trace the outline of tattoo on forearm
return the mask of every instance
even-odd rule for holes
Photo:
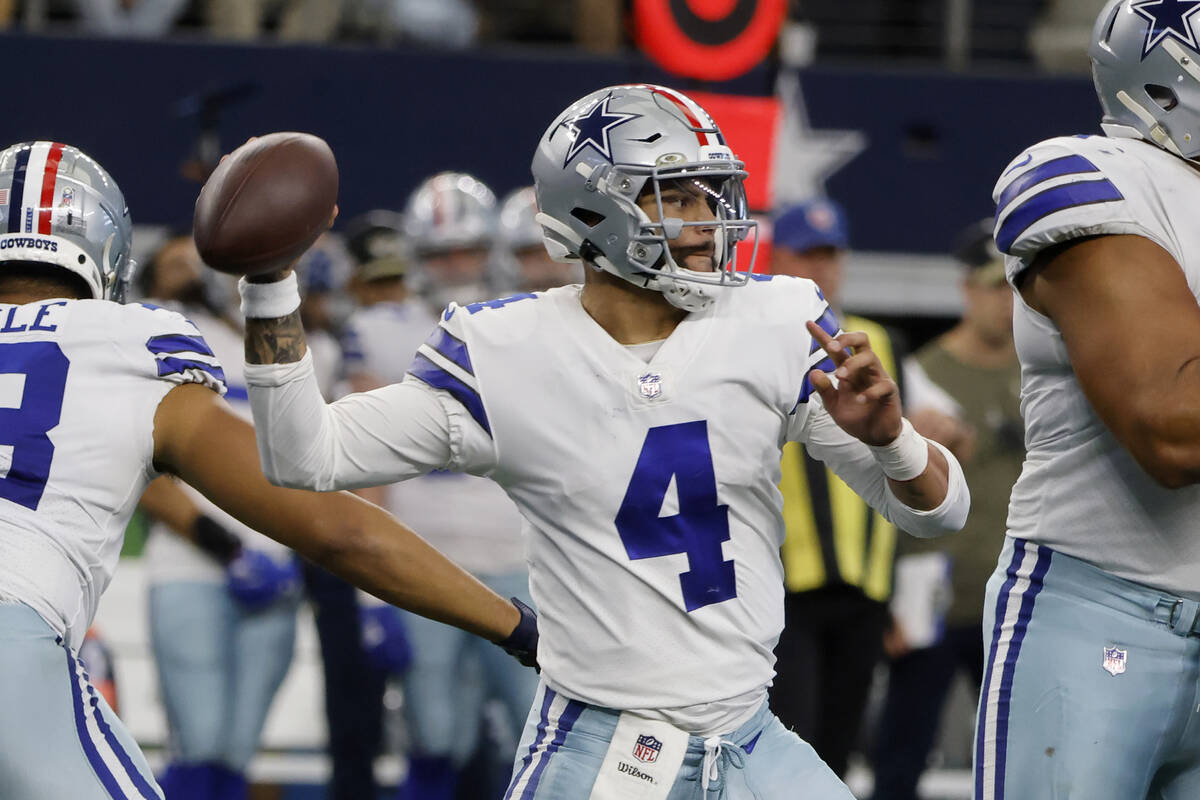
[[[247,362],[253,364],[274,364],[293,363],[299,361],[307,350],[306,341],[303,327],[301,323],[299,310],[287,316],[274,319],[250,319],[246,321],[245,344],[245,357]]]

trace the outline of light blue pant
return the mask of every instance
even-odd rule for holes
[[[404,618],[414,651],[413,663],[404,678],[405,706],[416,755],[450,758],[455,766],[462,766],[474,750],[478,740],[483,702],[491,698],[499,699],[507,709],[514,738],[527,712],[537,686],[537,674],[493,644],[459,629],[406,613]],[[527,574],[521,573],[477,577],[504,598],[515,596],[530,604]]]
[[[976,731],[975,798],[981,800],[1193,800],[1200,797],[1200,605],[1113,576],[1083,561],[1024,540],[1009,538],[987,587],[984,625],[985,673]]]
[[[174,760],[184,763],[217,762],[241,774],[254,756],[270,705],[288,670],[293,656],[298,598],[283,598],[267,609],[252,614],[242,610],[220,583],[179,582],[152,585],[149,595],[151,641],[170,730]]]
[[[737,746],[723,748],[719,763],[719,776],[709,784],[707,798],[702,789],[702,770],[705,752],[703,738],[691,736],[683,763],[667,800],[853,800],[853,795],[807,743],[784,726],[764,703],[754,716],[737,730],[721,738]],[[505,800],[588,800],[618,722],[619,712],[564,697],[542,684],[538,692],[519,745],[513,775]]]
[[[0,798],[7,800],[48,800],[55,797],[77,800],[162,800],[162,795],[136,743],[102,697],[92,688],[82,663],[33,610],[22,604],[0,604]]]

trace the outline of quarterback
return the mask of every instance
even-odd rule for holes
[[[198,330],[180,314],[147,305],[118,303],[129,280],[131,222],[123,197],[108,173],[80,150],[60,143],[34,141],[0,150],[0,467],[0,780],[0,797],[10,800],[55,798],[149,800],[163,796],[136,744],[91,684],[77,651],[116,566],[126,525],[146,485],[161,472],[173,472],[251,528],[267,534],[385,599],[508,645],[516,628],[528,633],[532,618],[463,572],[380,509],[347,494],[320,495],[275,488],[261,474],[251,429],[224,402],[225,373]]]
[[[318,393],[297,315],[279,316],[296,292],[288,275],[243,280],[248,382],[265,472],[280,484],[325,489],[395,481],[440,468],[489,476],[507,491],[524,515],[532,595],[540,611],[542,681],[520,744],[507,797],[522,800],[627,798],[794,798],[799,784],[812,799],[852,797],[809,747],[774,718],[767,705],[775,644],[783,623],[779,466],[782,443],[798,439],[833,466],[861,495],[907,531],[930,537],[961,527],[970,504],[960,469],[951,454],[918,436],[901,417],[897,391],[862,333],[841,333],[827,303],[809,280],[751,275],[736,268],[733,250],[754,225],[745,215],[744,171],[708,114],[690,98],[665,87],[634,85],[599,89],[573,104],[552,123],[538,145],[532,167],[546,246],[555,258],[585,264],[585,284],[447,308],[401,382],[326,405]]]
[[[1034,145],[1009,163],[996,185],[996,240],[1015,291],[1014,338],[1021,365],[1027,458],[1009,504],[1008,540],[988,586],[984,625],[986,665],[976,736],[976,800],[1067,798],[1200,798],[1200,487],[1200,239],[1194,216],[1200,201],[1200,61],[1194,3],[1111,0],[1097,18],[1090,53],[1105,135],[1054,138]]]

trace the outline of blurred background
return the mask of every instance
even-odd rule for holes
[[[955,325],[963,311],[963,263],[953,255],[960,232],[992,213],[991,188],[1006,164],[1031,143],[1050,136],[1099,133],[1099,112],[1087,71],[1086,47],[1099,0],[329,0],[0,0],[0,66],[6,76],[0,142],[48,139],[75,144],[104,164],[122,187],[136,225],[135,257],[146,263],[170,237],[188,230],[199,185],[221,156],[252,135],[281,130],[309,131],[329,141],[341,172],[340,220],[309,268],[309,286],[333,297],[331,336],[347,346],[339,328],[356,313],[349,280],[370,259],[346,225],[375,210],[401,215],[417,187],[432,174],[452,169],[476,177],[501,198],[530,183],[529,164],[538,137],[564,106],[598,86],[632,82],[664,83],[691,94],[711,111],[751,173],[750,204],[762,226],[757,271],[770,271],[771,222],[782,209],[817,198],[835,200],[845,268],[840,305],[895,329],[911,351]],[[309,604],[300,604],[295,657],[270,711],[257,755],[248,768],[254,798],[324,798],[331,771],[320,648]],[[139,516],[127,537],[126,558],[102,604],[96,628],[111,660],[122,716],[157,765],[167,763],[170,744],[146,619],[147,579],[140,556],[148,523]],[[925,798],[969,798],[971,686],[956,685],[921,787]],[[405,724],[393,712],[375,767],[385,796],[407,771]],[[871,797],[871,721],[886,689],[874,680],[860,742],[851,758],[847,781],[861,797]],[[405,704],[402,681],[392,681],[383,701],[394,712]],[[229,302],[230,287],[208,274],[210,298]],[[386,226],[405,236],[403,221]]]

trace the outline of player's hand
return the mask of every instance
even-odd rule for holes
[[[868,335],[862,332],[844,333],[835,338],[830,336],[813,321],[808,321],[807,329],[835,365],[833,375],[837,380],[836,387],[830,376],[818,369],[811,370],[809,377],[829,414],[842,429],[870,446],[882,446],[892,443],[901,432],[902,419],[899,387],[883,367],[877,355],[871,350]]]
[[[362,645],[368,661],[383,673],[396,675],[403,674],[411,664],[413,657],[413,649],[400,613],[395,607],[388,605],[370,605],[361,607],[359,613]]]
[[[540,672],[537,660],[537,653],[539,638],[536,612],[516,597],[509,598],[521,614],[521,619],[517,626],[505,640],[497,643],[501,647],[525,666],[531,667]]]
[[[227,590],[244,609],[252,612],[264,609],[283,596],[300,591],[300,572],[298,563],[294,557],[279,563],[263,552],[244,547],[239,554],[226,568],[226,580]]]

